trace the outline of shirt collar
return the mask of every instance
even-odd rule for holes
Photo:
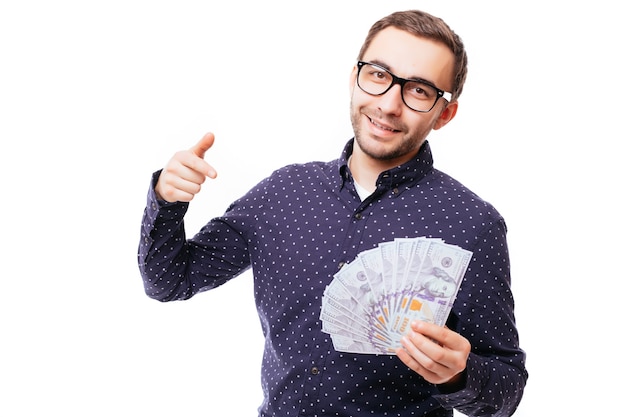
[[[401,165],[388,170],[381,173],[378,178],[377,185],[389,189],[404,186],[408,187],[422,179],[433,167],[433,156],[428,141],[424,141],[416,157]],[[343,187],[348,179],[352,179],[348,165],[348,160],[353,151],[354,142],[354,138],[347,142],[338,161],[339,163],[339,172]]]

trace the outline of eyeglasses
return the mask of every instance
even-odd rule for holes
[[[451,99],[451,93],[441,90],[428,81],[419,79],[406,79],[398,77],[379,65],[361,61],[358,62],[357,84],[361,90],[368,94],[372,95],[379,96],[384,94],[397,84],[401,85],[401,93],[402,99],[406,106],[415,111],[426,113],[433,109],[439,98],[443,98],[450,103]]]

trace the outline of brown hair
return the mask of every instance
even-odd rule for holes
[[[456,100],[461,94],[467,74],[467,55],[462,40],[442,19],[418,10],[407,10],[393,13],[381,19],[372,25],[362,46],[357,59],[361,60],[376,35],[382,30],[391,26],[408,32],[416,36],[440,42],[446,45],[452,52],[455,58],[454,79],[451,93],[452,95],[452,100]]]

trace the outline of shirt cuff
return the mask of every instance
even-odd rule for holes
[[[190,203],[184,202],[175,202],[171,203],[158,198],[155,189],[156,184],[162,170],[160,170],[153,173],[150,186],[147,197],[147,201],[144,214],[143,228],[148,235],[158,221],[161,222],[174,221],[181,220],[184,216]]]
[[[477,398],[481,390],[481,381],[483,381],[486,376],[479,359],[475,355],[470,353],[465,371],[465,384],[458,390],[454,392],[448,392],[443,386],[438,387],[439,393],[434,395],[434,396],[444,408],[449,409],[472,402]]]

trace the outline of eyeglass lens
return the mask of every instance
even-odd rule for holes
[[[438,98],[438,94],[437,89],[430,85],[419,81],[407,80],[402,87],[402,98],[407,106],[416,111],[427,112],[431,110]],[[382,67],[370,64],[364,64],[360,69],[357,82],[360,88],[368,94],[376,95],[380,95],[386,92],[391,86],[394,80],[394,76]]]

